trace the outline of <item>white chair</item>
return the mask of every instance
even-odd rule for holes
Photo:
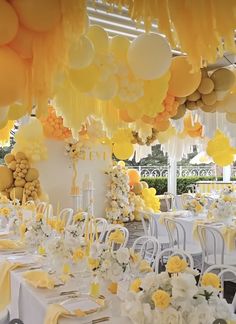
[[[65,225],[71,225],[73,220],[73,209],[69,208],[65,208],[61,210],[59,214],[59,217],[60,219],[65,221]]]
[[[164,195],[164,197],[166,205],[167,211],[172,211],[177,209],[176,200],[176,199],[175,195],[171,193],[165,192]]]
[[[124,237],[124,242],[121,243],[121,244],[113,242],[112,242],[111,246],[113,250],[117,250],[121,248],[122,247],[126,247],[126,246],[128,242],[129,236],[129,232],[127,228],[123,226],[119,225],[110,225],[107,230],[104,237],[105,243],[109,243],[109,238],[111,233],[115,232],[117,230],[121,231],[123,233]]]
[[[159,269],[161,262],[163,266],[165,264],[164,259],[168,260],[169,257],[174,256],[179,256],[184,259],[185,259],[191,269],[192,268],[194,267],[194,263],[193,259],[191,255],[185,251],[180,249],[171,248],[167,248],[162,251],[156,257],[155,263],[154,266],[154,271],[158,273],[160,272],[160,269]]]
[[[201,255],[202,251],[200,246],[193,242],[187,242],[186,237],[186,232],[185,228],[181,222],[174,218],[166,217],[164,220],[168,234],[170,247],[174,248],[175,247],[183,250],[190,254],[194,257],[194,256]]]
[[[236,279],[236,267],[232,266],[224,265],[225,264],[220,264],[218,265],[213,265],[207,268],[205,272],[203,273],[209,273],[209,272],[213,273],[217,272],[217,274],[219,277],[221,281],[221,286],[222,290],[220,292],[220,297],[223,298],[224,298],[224,283],[225,281],[229,281],[233,280],[231,278],[233,274],[234,283]],[[233,313],[235,313],[236,311],[236,290],[235,292],[231,306]],[[236,315],[234,315],[234,320],[236,319]],[[227,278],[226,276],[227,274]]]
[[[10,317],[8,309],[6,309],[0,312],[0,324],[9,324],[10,320]]]
[[[46,210],[47,204],[46,202],[39,202],[36,207],[36,213],[40,213],[44,214],[45,210]]]
[[[134,241],[132,248],[134,251],[139,253],[143,259],[145,259],[149,262],[150,266],[154,262],[156,255],[160,253],[160,244],[156,238],[155,237],[147,236],[141,236]]]
[[[146,213],[140,212],[140,216],[141,218],[142,224],[144,231],[144,235],[146,236],[150,236],[154,235],[154,232],[152,220],[152,215],[150,213]]]
[[[102,242],[108,227],[108,224],[106,219],[104,218],[94,218],[88,222],[88,228],[92,230],[93,236],[94,239],[98,238],[98,241],[101,242]],[[83,232],[85,231],[85,227],[83,227]],[[95,226],[96,223],[96,228]]]
[[[223,236],[219,229],[216,228],[209,225],[205,225],[199,224],[197,228],[199,238],[202,250],[202,266],[201,273],[203,273],[206,266],[223,264],[224,265],[230,265],[232,266],[236,264],[235,254],[225,252],[225,244]]]

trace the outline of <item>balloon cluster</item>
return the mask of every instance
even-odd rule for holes
[[[137,170],[133,169],[128,169],[129,182],[132,192],[139,196],[143,199],[145,206],[145,210],[154,211],[156,212],[160,210],[160,203],[159,199],[156,195],[156,190],[153,188],[148,188],[148,184],[144,181],[140,181],[140,176]]]
[[[216,69],[210,76],[207,71],[203,69],[202,71],[200,83],[196,90],[187,96],[183,96],[176,98],[180,104],[178,108],[177,114],[172,119],[177,119],[182,118],[186,111],[186,109],[191,110],[195,110],[199,108],[206,112],[215,112],[217,109],[216,103],[223,100],[235,83],[235,77],[234,73],[230,70],[226,68]]]
[[[32,118],[28,124],[24,125],[21,126],[19,130],[16,134],[15,136],[15,140],[16,142],[14,147],[13,152],[17,152],[19,151],[24,152],[26,156],[30,161],[34,162],[38,162],[38,161],[47,159],[47,149],[44,142],[45,138],[44,137],[42,125],[38,119]]]
[[[48,115],[45,117],[41,118],[41,122],[43,126],[44,133],[47,138],[50,138],[58,140],[63,140],[67,138],[71,137],[71,131],[63,125],[63,118],[59,116],[60,117],[57,116],[55,111],[53,107],[49,105],[48,111]]]
[[[222,167],[229,165],[234,161],[234,154],[236,154],[236,148],[231,147],[229,139],[224,133],[219,130],[217,130],[213,138],[208,142],[206,151],[209,156],[211,156],[216,164]]]
[[[0,166],[0,189],[1,193],[5,195],[12,200],[17,199],[25,202],[29,200],[37,200],[41,194],[41,191],[39,179],[39,174],[37,169],[31,167],[29,161],[26,156],[23,152],[18,152],[15,154],[7,154],[4,159],[6,166]]]
[[[197,137],[201,137],[203,134],[203,128],[202,124],[198,121],[194,122],[191,114],[187,114],[184,118],[184,129],[182,134],[185,134],[193,138]]]

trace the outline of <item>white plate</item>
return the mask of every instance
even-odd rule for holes
[[[91,297],[88,295],[83,295],[85,296],[75,297],[77,298],[72,298],[62,302],[61,304],[66,310],[70,312],[70,313],[72,316],[77,309],[78,309],[84,312],[88,312],[89,313],[91,311],[95,312],[100,310],[105,306],[98,304],[100,303],[96,302],[96,299]]]

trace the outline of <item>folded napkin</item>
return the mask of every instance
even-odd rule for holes
[[[162,212],[158,220],[159,224],[164,225],[164,221],[166,217],[171,218],[173,218],[180,215],[178,213],[178,215],[176,214],[165,212],[162,214]],[[175,224],[171,224],[171,226],[170,230],[173,231],[174,231],[176,227]]]
[[[28,271],[23,274],[23,278],[30,284],[34,286],[36,288],[44,288],[53,289],[54,287],[54,281],[47,272],[40,270],[35,270],[33,271]]]
[[[236,226],[225,226],[221,231],[224,238],[225,244],[228,250],[231,251],[235,250],[236,246]]]
[[[17,241],[15,241],[7,239],[0,239],[0,250],[4,250],[19,249],[23,247],[23,244],[21,242]]]
[[[64,308],[60,305],[54,304],[50,304],[48,308],[46,314],[45,321],[44,319],[44,324],[57,324],[58,322],[59,317],[63,316],[64,315],[69,315],[70,313]]]
[[[209,224],[209,220],[196,220],[193,225],[192,233],[193,237],[196,241],[199,241],[198,226],[201,225]]]
[[[11,271],[23,265],[19,263],[12,263],[8,261],[7,261],[0,263],[0,311],[4,310],[9,303],[10,303],[11,297],[11,292],[10,275],[10,271]]]

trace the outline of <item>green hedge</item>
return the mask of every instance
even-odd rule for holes
[[[188,190],[187,186],[194,184],[198,181],[214,181],[216,177],[180,177],[178,178],[177,179],[177,194],[180,194],[188,192]],[[162,194],[167,191],[167,178],[161,177],[154,178],[150,178],[146,177],[148,178],[142,178],[142,180],[147,182],[149,185],[149,187],[153,187],[157,190],[157,194]],[[223,177],[218,177],[218,180],[221,181]],[[236,178],[231,178],[231,180],[236,180]]]

